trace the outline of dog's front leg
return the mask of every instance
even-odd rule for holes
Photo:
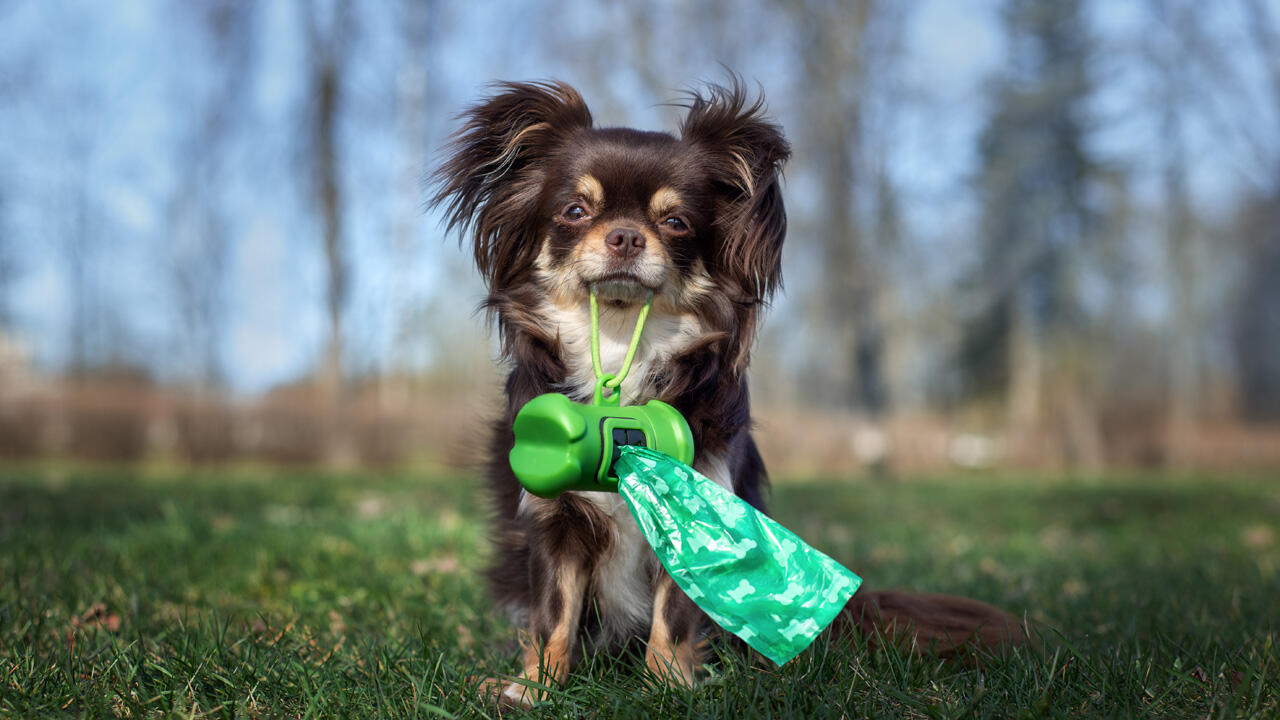
[[[509,684],[503,691],[503,701],[526,707],[545,699],[545,691],[525,683],[530,682],[545,686],[555,686],[564,682],[571,667],[580,624],[585,592],[589,578],[586,569],[576,562],[565,562],[546,569],[544,577],[547,581],[539,590],[537,601],[531,611],[529,627],[521,632],[522,670],[518,680]]]
[[[703,665],[706,641],[698,636],[705,621],[705,614],[690,600],[665,571],[660,571],[655,581],[652,621],[646,655],[646,665],[650,672],[668,684],[674,686],[693,687],[698,669]]]
[[[577,650],[578,635],[595,555],[608,549],[610,535],[606,519],[588,502],[567,494],[552,502],[531,496],[526,498],[522,511],[529,543],[529,572],[528,621],[521,633],[522,669],[517,681],[507,684],[501,692],[500,702],[527,707],[545,699],[546,692],[529,684],[552,686],[564,683]]]

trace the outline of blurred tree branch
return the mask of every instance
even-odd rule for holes
[[[1280,113],[1280,20],[1272,16],[1271,10],[1260,0],[1242,0],[1248,21],[1248,25],[1258,56],[1266,69],[1271,90],[1271,101],[1278,113]]]

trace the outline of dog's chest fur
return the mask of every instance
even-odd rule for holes
[[[613,541],[605,555],[597,559],[591,583],[591,592],[604,636],[599,640],[609,643],[636,635],[648,626],[652,611],[652,581],[661,568],[620,495],[612,492],[580,492],[575,494],[591,501],[609,520]],[[622,405],[642,404],[660,395],[662,389],[654,384],[657,368],[701,338],[705,329],[694,314],[672,315],[654,309],[646,321],[630,372],[622,385]],[[591,360],[589,315],[585,304],[580,307],[557,306],[548,302],[540,312],[549,334],[557,338],[567,374],[563,387],[554,388],[579,402],[591,402],[596,382]],[[639,308],[620,309],[604,306],[599,314],[599,340],[602,371],[613,374],[621,369],[634,329]],[[695,469],[732,492],[732,482],[725,459],[699,452],[695,457]],[[538,498],[525,494],[521,511]]]

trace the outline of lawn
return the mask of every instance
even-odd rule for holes
[[[514,633],[490,606],[477,575],[486,554],[483,505],[471,478],[251,470],[183,472],[4,468],[0,478],[0,717],[487,717],[475,691],[478,674],[515,671]],[[782,669],[722,652],[708,681],[694,691],[648,690],[633,658],[598,658],[584,665],[533,717],[1080,717],[1280,717],[1280,483],[1261,477],[1122,475],[1093,478],[957,475],[888,482],[787,479],[773,493],[774,514],[785,524],[859,573],[872,586],[951,592],[989,600],[1034,620],[1044,636],[1044,647],[988,659],[979,671],[893,651],[870,652],[857,641],[824,639]]]

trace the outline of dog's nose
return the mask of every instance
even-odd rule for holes
[[[644,250],[646,242],[642,232],[634,228],[618,228],[611,231],[606,235],[605,244],[613,253],[624,259],[629,259],[638,255]]]

